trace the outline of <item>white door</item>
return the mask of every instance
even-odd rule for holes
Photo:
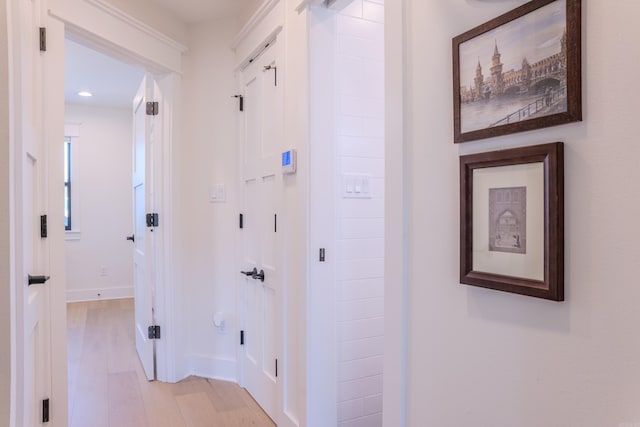
[[[23,151],[22,175],[23,191],[23,241],[24,245],[23,256],[23,273],[24,281],[22,290],[24,314],[22,352],[22,366],[24,393],[24,407],[22,422],[18,425],[31,426],[43,425],[43,400],[48,398],[50,388],[49,353],[48,339],[50,326],[45,315],[49,306],[49,290],[46,282],[48,278],[44,273],[49,270],[45,264],[44,245],[40,236],[39,214],[42,210],[42,192],[44,187],[41,183],[41,172],[42,168],[40,155],[29,149]]]
[[[275,42],[243,71],[244,91],[244,121],[242,189],[243,204],[242,257],[241,264],[244,272],[256,270],[258,274],[242,276],[240,297],[244,329],[244,343],[242,355],[243,385],[271,418],[277,421],[278,400],[277,389],[277,360],[280,349],[282,329],[281,320],[282,279],[281,274],[281,240],[277,228],[277,216],[280,205],[282,189],[282,178],[280,164],[282,132],[282,88],[276,84],[276,47]]]
[[[42,86],[42,58],[39,51],[37,34],[40,20],[40,1],[26,1],[15,11],[21,15],[18,27],[23,26],[20,43],[27,53],[19,67],[20,77],[15,80],[20,82],[16,97],[18,110],[14,136],[17,141],[17,151],[16,172],[18,187],[16,194],[17,208],[17,239],[19,251],[17,273],[22,280],[16,293],[18,308],[16,379],[18,400],[17,425],[28,427],[43,425],[43,400],[49,398],[51,387],[50,356],[50,323],[48,314],[50,309],[50,294],[47,282],[48,262],[46,255],[46,240],[40,236],[40,216],[44,214],[46,191],[44,183],[44,141],[42,127],[42,118],[38,113],[38,96]]]
[[[155,341],[149,338],[148,329],[154,324],[152,267],[153,253],[153,227],[147,227],[146,214],[152,213],[153,201],[151,197],[152,183],[150,179],[152,166],[151,162],[153,146],[152,144],[154,116],[146,114],[146,103],[151,100],[153,80],[148,75],[143,79],[133,102],[133,178],[134,254],[135,319],[136,348],[148,380],[156,380],[155,353]]]

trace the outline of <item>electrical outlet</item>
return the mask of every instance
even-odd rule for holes
[[[100,276],[107,276],[107,267],[105,266],[101,266],[100,269]]]

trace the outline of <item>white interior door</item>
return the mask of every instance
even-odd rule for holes
[[[244,108],[243,169],[242,188],[244,209],[242,257],[241,264],[244,272],[256,270],[259,274],[243,276],[240,293],[244,330],[244,345],[242,355],[243,385],[271,418],[277,421],[278,400],[277,387],[277,366],[282,332],[281,317],[281,245],[277,230],[277,216],[281,201],[282,179],[280,163],[282,132],[282,115],[281,88],[276,84],[277,72],[275,41],[267,50],[250,64],[243,72],[244,88]]]
[[[42,117],[38,112],[38,100],[42,90],[42,58],[39,51],[37,34],[40,21],[40,1],[21,2],[17,10],[20,15],[18,28],[22,28],[20,43],[26,53],[18,66],[20,77],[15,79],[21,83],[15,96],[19,99],[20,110],[15,112],[18,124],[14,135],[18,143],[16,169],[18,188],[16,193],[17,209],[17,241],[22,254],[18,258],[18,275],[23,279],[16,293],[18,308],[16,378],[18,402],[17,425],[28,427],[44,425],[43,401],[49,398],[51,388],[50,349],[50,295],[47,283],[48,262],[45,239],[40,236],[40,217],[44,212],[46,189],[44,178],[44,145]]]
[[[50,326],[46,316],[49,305],[49,291],[44,273],[47,269],[43,250],[44,245],[40,236],[39,223],[39,212],[42,212],[42,194],[40,157],[26,149],[23,153],[23,240],[24,244],[23,259],[24,272],[23,305],[24,309],[22,366],[24,393],[24,403],[23,421],[19,425],[32,426],[43,425],[43,400],[48,398],[50,387],[50,365],[48,339]]]
[[[153,83],[151,77],[147,75],[143,80],[133,101],[133,183],[134,235],[134,276],[135,298],[135,326],[136,348],[148,380],[156,380],[155,353],[155,341],[149,338],[148,328],[155,324],[154,314],[152,269],[153,252],[153,227],[147,227],[146,214],[152,212],[153,202],[151,195],[152,185],[151,178],[153,141],[153,115],[146,114],[146,104],[151,98]]]

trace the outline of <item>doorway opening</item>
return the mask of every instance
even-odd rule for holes
[[[109,373],[117,373],[134,370],[131,365],[139,365],[137,355],[124,345],[121,353],[108,352],[109,339],[122,340],[134,332],[133,312],[134,284],[133,241],[132,170],[133,100],[145,73],[144,68],[125,63],[88,47],[80,40],[67,36],[65,42],[65,216],[66,300],[68,304],[69,414],[70,425],[82,425],[82,416],[91,416],[92,402],[96,402],[102,385],[106,387],[106,382],[97,380],[90,373],[92,367],[83,362],[88,359],[83,349],[92,348],[92,362],[104,363]],[[114,333],[97,338],[87,337],[85,325],[107,322]],[[111,300],[121,300],[118,311],[104,309]],[[93,387],[86,387],[88,379],[92,379]],[[91,301],[89,306],[74,303]],[[75,310],[74,305],[85,309]]]

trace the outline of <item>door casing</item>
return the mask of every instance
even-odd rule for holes
[[[44,143],[45,183],[49,194],[57,194],[63,181],[62,155],[64,135],[64,39],[66,34],[106,53],[138,63],[157,74],[158,83],[164,88],[161,106],[166,112],[166,120],[161,120],[158,131],[162,136],[157,152],[158,195],[161,200],[159,211],[164,211],[164,229],[157,237],[157,256],[162,259],[162,268],[157,271],[158,285],[158,313],[165,325],[171,325],[173,321],[173,291],[168,280],[171,276],[171,148],[179,130],[173,107],[173,100],[180,97],[181,54],[187,49],[102,1],[62,0],[54,2],[41,0],[37,11],[47,32],[47,49],[42,54],[43,83],[35,88],[41,108],[34,108],[29,113],[38,119]],[[51,350],[51,390],[52,416],[48,426],[62,427],[68,425],[67,398],[66,313],[64,238],[64,228],[50,226],[45,257],[49,259],[50,290],[51,300],[44,309],[51,322],[51,333],[47,340]],[[165,335],[160,347],[159,379],[173,383],[180,369],[174,342],[170,335]],[[9,19],[9,56],[11,68],[32,53],[21,50],[17,36],[23,29],[19,20]],[[63,197],[48,197],[45,208],[50,224],[63,223]],[[10,426],[15,427],[16,412],[24,410],[25,400],[17,391],[16,381],[20,380],[14,376],[12,380]],[[14,286],[22,281],[21,235],[14,235],[13,240],[16,248]],[[11,343],[12,365],[15,369],[16,360],[20,357],[16,343],[25,338],[23,332],[13,326]],[[13,91],[9,96],[14,112],[21,108],[21,101],[15,95],[20,80],[14,71],[8,82]],[[22,215],[18,201],[22,195],[17,190],[11,198],[14,217]],[[22,308],[14,303],[13,319],[22,319],[26,314]],[[23,117],[15,116],[12,123],[13,141],[17,127],[22,125]],[[8,2],[8,15],[13,17],[21,3]],[[13,168],[18,190],[23,183]],[[14,155],[12,162],[14,167],[18,158]],[[132,45],[126,40],[137,40]]]

